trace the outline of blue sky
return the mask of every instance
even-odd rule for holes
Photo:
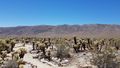
[[[53,25],[70,24],[97,24],[95,23],[102,24],[120,24],[120,0],[0,0],[0,27],[9,26],[15,26],[38,25]]]

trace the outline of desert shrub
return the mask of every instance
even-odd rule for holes
[[[65,58],[69,58],[70,56],[69,52],[70,48],[69,48],[68,44],[63,41],[59,41],[57,45],[57,57],[61,59]]]
[[[13,60],[8,60],[10,61],[5,61],[3,65],[2,64],[1,68],[18,68],[19,66],[17,62]]]
[[[105,47],[107,48],[103,51],[99,53],[100,52],[94,52],[92,55],[93,58],[92,58],[91,62],[92,64],[97,66],[99,68],[118,68],[118,64],[119,66],[118,62],[120,61],[116,61],[116,59],[115,50],[113,50],[109,47]]]

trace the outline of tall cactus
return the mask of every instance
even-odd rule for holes
[[[16,41],[13,41],[9,44],[11,44],[11,51],[13,51],[13,49],[16,43],[14,42]]]
[[[32,45],[34,51],[35,49],[35,42],[33,40]]]
[[[74,39],[74,44],[77,44],[77,40],[75,36]]]

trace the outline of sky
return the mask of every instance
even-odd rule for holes
[[[71,25],[76,24],[110,24],[120,24],[120,0],[0,0],[0,27],[20,26],[24,26],[39,25],[58,25],[67,24]]]

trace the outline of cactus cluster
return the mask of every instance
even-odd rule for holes
[[[22,62],[20,61],[18,61],[22,58],[24,58],[24,56],[27,52],[28,51],[24,48],[21,48],[17,51],[15,53],[13,49],[17,43],[21,43],[25,46],[26,44],[30,44],[32,47],[32,51],[37,51],[37,54],[39,54],[38,58],[40,59],[44,59],[43,58],[49,61],[53,61],[52,57],[53,58],[61,59],[60,60],[61,63],[66,57],[66,59],[68,58],[72,58],[72,55],[75,54],[79,54],[81,52],[87,52],[85,51],[93,53],[98,56],[93,58],[94,61],[91,62],[95,64],[95,61],[98,65],[100,63],[96,61],[96,59],[100,58],[104,60],[105,60],[110,58],[108,56],[114,57],[112,59],[114,58],[116,58],[111,55],[113,52],[111,54],[111,51],[116,51],[120,50],[120,39],[116,39],[112,38],[108,39],[104,39],[88,38],[80,38],[76,37],[70,38],[36,38],[32,37],[32,38],[27,37],[23,37],[21,38],[12,38],[0,39],[0,56],[1,60],[0,61],[0,66],[3,60],[4,61],[6,60],[4,59],[8,56],[6,55],[12,53],[12,60],[18,63],[18,64]],[[102,53],[102,58],[98,55],[101,55]],[[73,53],[71,55],[71,49]],[[106,62],[110,62],[110,61],[104,61]],[[105,56],[107,55],[107,57],[103,57]],[[113,62],[112,60],[111,63],[112,62]],[[111,57],[110,59],[111,60]],[[101,60],[100,61],[101,63]]]

